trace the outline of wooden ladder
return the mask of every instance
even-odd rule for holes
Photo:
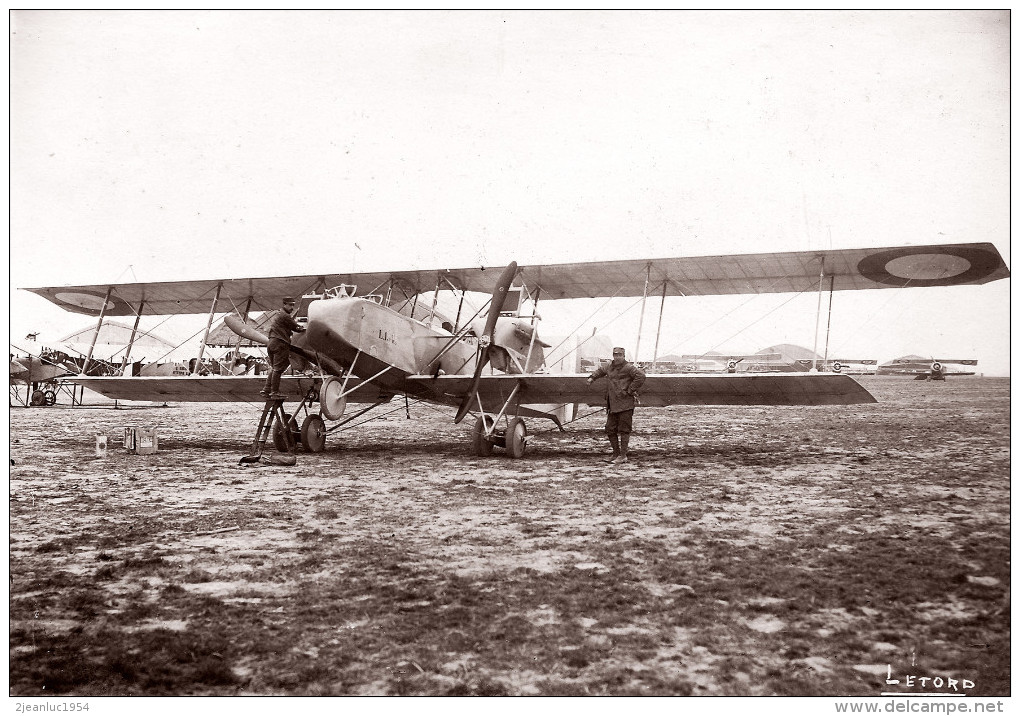
[[[283,408],[284,399],[267,399],[263,408],[250,454],[241,458],[240,464],[259,462],[267,441],[273,433],[274,424],[278,424],[282,430],[288,453],[294,453],[295,447],[291,431],[287,425]]]

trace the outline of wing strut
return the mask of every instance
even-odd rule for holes
[[[136,337],[141,315],[144,308],[144,299],[142,299],[136,314],[129,340],[122,362],[121,375],[124,376],[128,365],[131,351]]]
[[[638,332],[634,354],[633,361],[637,362],[639,357],[639,352],[646,301],[648,293],[648,287],[650,279],[651,263],[649,262],[646,268],[646,273],[640,311]]]
[[[832,312],[834,275],[830,275],[830,287],[828,305],[828,315],[826,333],[825,347],[823,357],[823,365],[829,369],[828,364],[828,355]]]
[[[528,368],[533,351],[534,344],[537,337],[537,329],[536,322],[541,319],[537,312],[537,308],[541,287],[538,287],[535,295],[533,299],[534,306],[530,322],[533,328],[528,350],[523,367],[523,372],[528,372]]]
[[[239,333],[236,341],[232,355],[228,364],[228,370],[232,375],[234,370],[240,350],[240,345],[243,338]],[[245,309],[241,320],[246,324],[247,323],[253,298],[250,294],[247,299]]]
[[[439,293],[442,282],[442,277],[441,275],[437,278],[437,282],[434,291],[433,299],[429,317],[429,325],[431,326],[434,320],[437,306]]]
[[[818,283],[819,288],[816,315],[815,335],[812,353],[812,365],[811,372],[817,372],[817,350],[821,302],[823,290],[824,268],[824,255],[820,255],[821,265]]]
[[[667,291],[668,281],[664,281],[663,283],[661,300],[656,333],[656,339],[653,353],[652,366],[651,370],[654,372],[658,354],[659,345],[662,321],[664,310],[664,305]]]
[[[215,316],[216,310],[222,287],[222,283],[217,285],[212,304],[210,308],[207,324],[199,349],[192,375],[197,375],[201,370],[202,359],[213,321]]]
[[[113,287],[111,285],[107,290],[106,296],[101,310],[89,349],[81,370],[81,375],[85,375],[92,357],[96,343],[98,339],[101,328],[103,324],[107,307],[109,304]]]

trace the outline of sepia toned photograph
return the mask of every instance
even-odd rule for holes
[[[368,697],[415,697],[414,707],[514,707],[527,695],[538,708],[602,707],[599,697],[630,697],[626,705],[709,714],[721,708],[779,708],[785,713],[1002,711],[1011,699],[1010,502],[1010,10],[512,11],[10,10],[9,409],[9,696],[18,710],[245,709],[254,702],[223,697],[287,697],[300,709],[374,708]]]

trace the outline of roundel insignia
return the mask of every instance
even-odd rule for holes
[[[946,246],[936,247],[898,248],[869,255],[859,262],[857,268],[861,275],[876,282],[892,286],[927,287],[953,285],[977,281],[994,273],[1000,267],[1000,259],[996,254],[979,247],[962,247]]]
[[[132,310],[124,301],[111,295],[107,301],[105,293],[95,293],[79,290],[57,290],[52,295],[52,300],[59,305],[70,311],[95,315],[99,315],[104,309],[105,301],[105,312],[113,314],[131,314]]]

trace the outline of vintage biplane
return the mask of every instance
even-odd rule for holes
[[[873,359],[824,358],[810,359],[791,359],[781,353],[764,351],[752,354],[722,354],[718,353],[692,354],[685,354],[680,364],[682,372],[719,372],[782,373],[815,371],[852,374],[867,371],[853,370],[858,366],[874,365],[878,362]]]
[[[35,351],[27,351],[12,345],[10,368],[10,403],[28,406],[50,406],[56,404],[59,393],[67,393],[72,405],[81,405],[80,385],[59,379],[70,376],[107,376],[137,373],[143,361],[129,363],[130,348],[165,351],[174,348],[172,343],[149,332],[140,333],[112,320],[106,320],[99,326],[93,325],[73,332],[57,340],[54,347],[42,347]],[[24,398],[20,396],[18,385],[26,385],[28,389]],[[99,345],[105,349],[101,358],[93,353]],[[27,338],[33,341],[38,339],[38,333],[31,333]],[[25,355],[15,355],[16,349]]]
[[[24,350],[12,346],[9,371],[9,405],[37,406],[46,406],[55,404],[61,388],[58,378],[74,375],[74,371],[60,361],[44,354],[36,355]],[[25,396],[21,395],[19,386],[25,386]]]
[[[964,376],[977,374],[972,370],[962,370],[951,367],[955,365],[972,367],[977,365],[978,361],[974,359],[925,358],[918,355],[911,355],[902,357],[883,364],[876,371],[877,375],[911,376],[916,380],[945,381],[947,376]]]
[[[841,358],[819,360],[799,359],[796,362],[797,369],[804,371],[815,369],[837,373],[843,373],[851,375],[858,374],[870,375],[875,372],[868,367],[877,365],[877,359]]]
[[[1010,276],[995,246],[985,243],[590,262],[520,266],[348,273],[279,277],[69,286],[27,289],[70,311],[105,317],[154,315],[207,314],[206,339],[219,313],[238,336],[257,343],[266,338],[249,323],[250,314],[277,308],[283,296],[303,296],[298,313],[308,329],[295,338],[292,354],[293,375],[285,376],[282,390],[307,412],[300,429],[290,415],[290,428],[308,451],[323,450],[326,434],[397,396],[450,406],[458,423],[469,413],[476,415],[470,441],[476,454],[489,455],[496,444],[513,457],[523,456],[528,436],[524,418],[546,418],[560,424],[573,404],[601,405],[605,386],[588,385],[584,374],[546,372],[544,354],[548,345],[538,337],[538,301],[602,297],[641,297],[642,308],[649,297],[660,298],[659,327],[666,297],[804,292],[826,291],[981,284]],[[724,373],[649,375],[639,396],[643,406],[690,405],[841,405],[876,402],[853,378],[835,373]],[[259,402],[263,378],[247,375],[192,375],[78,378],[74,380],[108,397],[126,400]],[[456,314],[444,316],[436,308],[441,290],[460,298]],[[466,294],[485,293],[491,297],[473,316],[462,311]],[[368,404],[366,408],[348,417],[347,403]],[[206,343],[203,339],[196,360],[201,365]],[[324,420],[339,421],[327,431]]]
[[[779,363],[782,357],[779,353],[749,354],[724,354],[716,352],[708,352],[703,354],[684,354],[681,358],[680,367],[682,372],[698,372],[705,373],[724,372],[728,373],[747,372],[780,372]]]

